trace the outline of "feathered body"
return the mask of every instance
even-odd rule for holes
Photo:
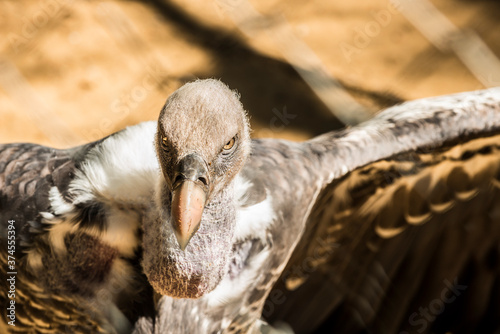
[[[165,126],[180,108],[173,101],[160,122],[147,122],[126,129],[94,143],[66,150],[57,150],[29,144],[0,145],[0,218],[3,245],[9,220],[14,220],[16,235],[16,327],[0,324],[12,331],[74,332],[161,333],[230,333],[260,331],[261,316],[289,321],[301,332],[307,332],[329,323],[354,307],[360,321],[347,329],[370,327],[381,308],[381,295],[400,296],[399,280],[429,266],[432,252],[424,251],[427,240],[437,250],[445,227],[438,222],[446,212],[464,218],[466,213],[446,209],[450,194],[437,191],[440,181],[454,187],[463,174],[480,176],[463,189],[457,187],[455,196],[467,203],[470,189],[498,184],[499,153],[495,144],[500,126],[500,90],[491,90],[478,93],[410,103],[389,109],[365,124],[338,132],[329,133],[303,143],[262,139],[245,142],[245,119],[212,134],[191,129],[191,136],[185,134],[180,127],[170,129]],[[212,163],[206,165],[210,187],[200,226],[184,251],[179,250],[170,220],[175,164],[194,152]],[[486,192],[476,198],[492,212],[484,228],[491,228],[489,246],[499,240],[495,210],[498,193]],[[239,131],[241,155],[228,164],[213,141],[220,135],[222,146],[235,132]],[[384,282],[373,283],[373,270],[382,259],[393,270]],[[404,271],[401,262],[425,254],[425,259]],[[407,298],[399,302],[407,306],[415,302],[414,293],[419,286],[416,282]],[[196,103],[203,104],[217,93],[199,95]],[[286,264],[302,268],[302,275],[285,270]],[[460,147],[472,157],[467,160],[452,147]],[[210,89],[228,90],[225,86],[211,81]],[[429,196],[432,207],[426,211],[421,201]],[[2,294],[0,303],[4,311],[10,300]],[[345,288],[331,293],[332,281]],[[153,297],[151,285],[166,296]],[[361,311],[352,300],[366,300]],[[401,203],[391,214],[389,201]],[[193,294],[196,299],[179,299],[177,295]],[[169,138],[168,151],[160,143],[165,136]],[[5,269],[6,253],[1,252],[1,265]],[[238,109],[238,103],[230,101],[227,108]],[[484,158],[477,169],[473,158]],[[381,328],[404,328],[400,323]],[[299,247],[288,264],[289,258],[298,242]],[[447,248],[442,261],[454,251]],[[215,139],[200,143],[206,135]],[[186,142],[185,151],[175,145]],[[409,239],[419,241],[411,248]],[[188,117],[173,123],[192,121]],[[370,309],[370,315],[357,313]],[[417,148],[425,153],[412,154]]]

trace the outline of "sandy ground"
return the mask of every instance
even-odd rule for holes
[[[221,79],[241,93],[243,103],[249,112],[255,137],[278,137],[299,140],[343,126],[289,64],[289,51],[283,41],[292,34],[296,42],[307,47],[322,65],[328,76],[338,79],[352,96],[373,113],[382,108],[404,100],[484,88],[485,80],[478,80],[453,52],[437,48],[387,0],[341,1],[226,0],[160,1],[97,1],[51,0],[33,1],[5,0],[0,3],[0,142],[35,142],[58,147],[66,147],[94,140],[136,122],[155,119],[167,96],[184,82],[197,78],[213,77]],[[474,31],[496,55],[500,57],[500,5],[493,1],[471,1],[433,0],[436,6],[450,22],[464,31]],[[500,77],[489,77],[487,84],[500,85]],[[301,54],[297,55],[295,66],[301,66]],[[290,118],[279,117],[286,113]]]

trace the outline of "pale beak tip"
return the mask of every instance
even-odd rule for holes
[[[176,238],[179,246],[182,251],[186,251],[185,250],[189,242],[189,239],[185,238],[182,237],[176,234]]]
[[[191,236],[185,235],[176,231],[174,231],[174,234],[180,249],[184,252],[191,238]]]

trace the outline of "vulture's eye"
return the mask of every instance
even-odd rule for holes
[[[225,144],[223,148],[223,153],[228,153],[234,146],[236,141],[236,137],[233,137],[230,141]]]
[[[168,149],[168,144],[167,137],[162,136],[161,139],[161,146],[163,150],[167,151]]]

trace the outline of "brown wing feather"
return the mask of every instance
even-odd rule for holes
[[[280,319],[290,323],[298,333],[308,333],[319,329],[337,333],[369,332],[382,333],[395,333],[401,330],[409,332],[444,332],[448,330],[461,332],[486,331],[497,328],[500,317],[500,269],[498,265],[500,236],[500,134],[442,147],[438,149],[401,154],[359,168],[329,185],[320,195],[309,219],[306,231],[275,289],[284,294],[281,304],[270,320]]]
[[[15,220],[16,241],[14,257],[16,274],[7,274],[7,248],[0,253],[0,278],[2,291],[11,291],[7,279],[15,277],[15,291],[11,299],[7,293],[0,294],[0,304],[4,310],[0,322],[0,332],[19,333],[33,332],[52,333],[87,333],[91,332],[102,333],[107,332],[98,324],[103,322],[96,309],[90,317],[88,313],[95,309],[83,298],[77,296],[57,295],[40,288],[40,277],[34,277],[27,268],[25,253],[33,241],[33,235],[43,232],[44,228],[39,212],[50,211],[49,191],[54,185],[64,194],[74,171],[75,162],[69,152],[31,144],[8,144],[0,146],[0,224],[2,245],[7,244],[7,225],[9,220]],[[11,312],[6,310],[12,300],[15,301],[15,318],[6,317]],[[11,321],[15,326],[9,325]]]
[[[0,332],[5,333],[46,333],[50,334],[67,333],[105,333],[110,332],[99,324],[106,323],[95,307],[85,299],[77,296],[57,295],[47,292],[37,284],[37,278],[20,269],[25,266],[24,259],[16,259],[17,275],[8,275],[4,269],[0,271],[1,286],[4,293],[0,294],[0,304],[4,308],[0,320]],[[10,289],[7,279],[15,276],[15,298],[9,298],[7,293]],[[0,252],[0,264],[3,268],[7,268],[7,252]],[[14,317],[7,317],[12,312],[6,308],[11,306],[11,300],[15,301],[13,312]]]

